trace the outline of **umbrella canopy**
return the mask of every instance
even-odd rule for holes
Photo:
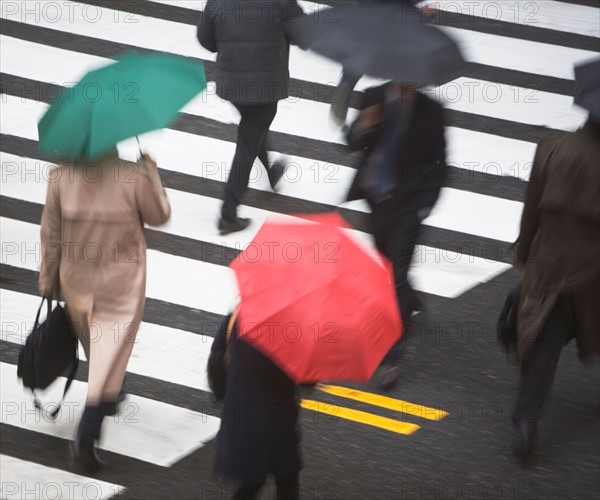
[[[575,66],[575,78],[574,103],[589,111],[590,114],[595,121],[600,122],[600,59]]]
[[[384,356],[401,335],[402,330],[390,265],[376,259],[338,227],[346,223],[337,215],[320,218],[318,222],[265,222],[253,241],[235,260],[231,266],[235,271],[241,294],[241,305],[238,324],[241,337],[266,355],[297,383],[311,383],[323,380],[343,380],[368,381]]]
[[[69,161],[91,160],[101,156],[115,147],[118,142],[142,133],[168,126],[176,117],[179,110],[207,86],[203,63],[188,58],[158,53],[146,55],[131,53],[119,57],[117,62],[88,73],[75,87],[65,90],[51,106],[39,122],[38,126],[40,151]]]
[[[466,64],[455,42],[439,29],[423,22],[417,11],[412,11],[401,5],[368,3],[355,5],[338,5],[334,8],[320,10],[301,17],[288,25],[287,30],[293,41],[305,50],[309,49],[342,64],[345,69],[357,74],[365,74],[375,77],[413,84],[417,86],[445,83],[460,76]]]

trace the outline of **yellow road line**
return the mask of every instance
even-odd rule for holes
[[[302,408],[325,414],[325,415],[345,419],[380,428],[400,434],[409,435],[420,429],[420,426],[412,423],[404,422],[376,415],[361,411],[312,400],[302,400],[301,403]]]
[[[326,393],[358,401],[416,416],[429,420],[439,421],[447,416],[448,412],[397,399],[348,388],[338,386],[326,385],[318,385],[317,388]]]

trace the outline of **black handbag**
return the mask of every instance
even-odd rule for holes
[[[231,334],[239,311],[236,309],[230,318],[228,323],[223,346],[219,349],[214,350],[209,357],[207,367],[207,371],[209,386],[217,401],[223,401],[225,394],[226,378],[230,355],[229,347]]]
[[[497,324],[497,335],[498,341],[502,344],[506,351],[507,359],[510,350],[516,350],[517,340],[517,321],[519,301],[521,292],[521,283],[509,291],[507,295],[502,309],[499,316]]]
[[[35,389],[45,389],[60,376],[68,371],[67,380],[61,401],[49,416],[54,419],[75,376],[79,365],[78,350],[78,340],[70,320],[64,308],[57,301],[57,305],[52,311],[52,300],[44,296],[38,310],[33,328],[21,349],[18,361],[17,376],[23,380],[23,385],[32,390],[34,398],[34,405],[39,410],[43,409],[35,394]],[[45,300],[47,303],[48,312],[46,320],[40,325],[39,321],[40,313]]]

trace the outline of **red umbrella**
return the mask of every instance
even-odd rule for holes
[[[266,221],[250,244],[230,265],[236,273],[241,295],[241,306],[238,323],[240,336],[265,354],[298,384],[329,380],[368,381],[384,356],[402,334],[402,329],[389,262],[375,258],[343,231],[340,227],[349,227],[338,214],[313,216],[311,221],[289,222]]]

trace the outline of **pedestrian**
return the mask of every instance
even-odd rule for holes
[[[348,201],[365,197],[371,206],[370,225],[377,249],[392,262],[398,304],[405,332],[402,339],[406,339],[406,330],[413,312],[421,310],[421,301],[408,280],[408,272],[422,221],[428,216],[437,200],[447,172],[445,149],[443,110],[441,105],[417,90],[414,86],[393,82],[365,90],[360,114],[350,128],[347,137],[349,147],[354,150],[364,150],[357,172],[348,195]],[[391,388],[399,376],[399,361],[402,349],[400,340],[390,351],[384,360],[382,368],[382,388]]]
[[[352,92],[363,75],[355,72],[347,68],[343,68],[342,74],[340,80],[331,100],[330,118],[337,126],[341,127],[346,124],[347,113],[349,108]],[[369,0],[374,3],[395,4],[400,8],[407,9],[407,15],[424,14],[432,13],[431,0],[425,0],[421,1],[415,0]],[[362,3],[358,0],[352,0],[354,4]]]
[[[157,227],[168,221],[171,209],[160,179],[156,163],[145,154],[136,164],[120,159],[116,148],[96,161],[56,167],[51,176],[41,222],[41,239],[42,257],[39,278],[39,290],[42,295],[57,298],[62,294],[66,304],[66,309],[88,360],[88,388],[85,406],[76,434],[72,450],[75,457],[86,469],[93,470],[102,465],[95,452],[95,441],[99,440],[103,417],[116,413],[117,402],[144,308],[146,280],[146,245],[144,233],[144,222]]]
[[[520,368],[520,379],[514,419],[518,434],[517,455],[525,459],[532,458],[540,413],[551,388],[562,348],[566,342],[575,337],[580,359],[585,360],[600,354],[600,173],[598,162],[600,155],[600,121],[590,116],[584,126],[575,132],[560,132],[542,139],[538,144],[526,193],[516,251],[516,262],[522,267],[523,277],[517,319],[517,349]]]
[[[274,474],[278,500],[296,500],[299,496],[299,475],[302,465],[300,450],[300,436],[297,424],[299,415],[299,401],[293,381],[248,341],[238,338],[237,310],[224,319],[214,339],[208,365],[209,380],[214,388],[215,381],[213,367],[221,363],[224,358],[228,360],[223,395],[220,389],[214,391],[219,399],[223,397],[220,429],[217,436],[216,454],[214,470],[216,475],[238,481],[239,485],[232,499],[239,500],[252,500],[257,498],[269,474]]]
[[[289,75],[289,40],[284,30],[284,24],[303,13],[296,0],[258,0],[251,2],[236,0],[208,0],[199,22],[197,36],[201,45],[212,52],[217,52],[215,77],[217,95],[233,104],[240,114],[235,154],[225,187],[224,196],[218,227],[221,235],[246,229],[251,220],[237,216],[237,209],[247,188],[252,167],[257,157],[266,169],[271,187],[275,188],[284,173],[285,167],[282,161],[276,161],[270,168],[266,146],[269,129],[276,114],[278,101],[288,97]]]

